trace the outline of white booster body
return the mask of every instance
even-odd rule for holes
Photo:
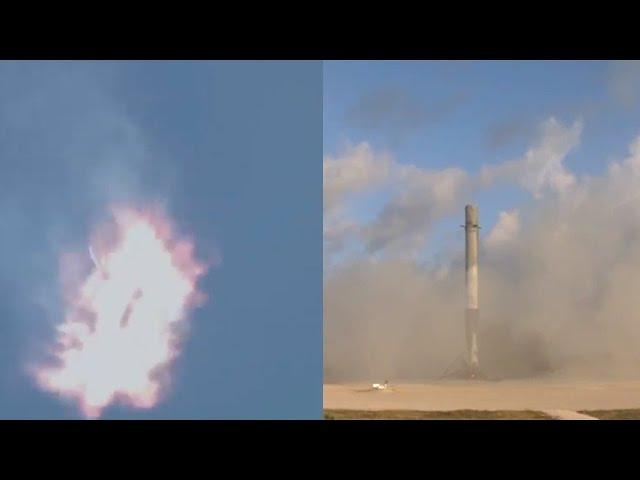
[[[466,311],[466,332],[468,363],[472,373],[477,372],[479,368],[478,337],[479,302],[478,283],[478,248],[479,236],[478,213],[477,207],[473,205],[466,205],[465,210],[465,251],[466,255],[465,270],[467,300]]]

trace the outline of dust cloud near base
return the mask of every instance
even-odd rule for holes
[[[640,378],[640,196],[640,143],[639,139],[631,148],[631,156],[622,162],[612,164],[607,174],[599,177],[586,177],[565,191],[539,199],[520,208],[520,229],[497,244],[480,239],[479,266],[479,353],[481,370],[490,378],[535,378],[552,374],[568,378]],[[324,274],[324,350],[325,382],[395,379],[420,380],[437,379],[464,351],[464,234],[461,230],[442,255],[427,263],[413,259],[360,257],[351,259]]]

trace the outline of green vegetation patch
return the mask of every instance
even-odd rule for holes
[[[616,410],[587,410],[578,412],[590,416],[597,418],[601,420],[636,420],[640,419],[640,409],[620,409]]]

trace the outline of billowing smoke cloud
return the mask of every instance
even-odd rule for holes
[[[516,208],[512,210],[500,212],[498,221],[485,238],[485,242],[487,246],[492,248],[499,247],[513,240],[518,235],[520,228],[519,212]]]
[[[462,194],[471,188],[469,176],[465,171],[455,168],[433,171],[396,162],[390,154],[376,154],[366,142],[347,149],[341,157],[326,157],[324,164],[324,240],[326,257],[331,257],[342,252],[350,241],[359,242],[365,255],[394,255],[404,257],[411,257],[425,246],[430,229],[436,221],[453,212],[461,200]],[[389,196],[389,200],[375,217],[366,222],[356,220],[351,210],[353,198],[377,191],[382,191]]]
[[[75,315],[68,306],[68,287],[60,282],[59,261],[66,271],[74,265],[84,265],[91,260],[88,251],[90,232],[105,220],[105,216],[113,205],[145,207],[156,201],[166,204],[169,215],[171,186],[175,175],[170,161],[156,151],[122,96],[120,64],[107,62],[0,62],[0,158],[3,168],[0,178],[0,212],[3,218],[3,233],[0,237],[0,286],[3,293],[2,302],[11,316],[6,323],[12,328],[3,332],[3,349],[11,349],[12,364],[0,364],[0,373],[20,381],[32,380],[28,374],[32,365],[47,365],[47,355],[61,325]],[[86,379],[92,377],[90,362],[72,365],[83,372],[64,381],[40,381],[41,386],[47,384],[50,390],[79,392],[76,398],[82,398],[92,387]],[[93,413],[111,401],[107,388],[103,397],[90,405]],[[82,252],[82,261],[65,256],[69,252]],[[112,346],[113,355],[118,355],[118,347]],[[14,372],[21,368],[20,376]]]
[[[459,92],[453,95],[439,98],[426,103],[422,99],[413,97],[408,90],[393,88],[386,88],[364,94],[346,113],[346,122],[352,126],[367,132],[373,132],[387,136],[392,143],[398,143],[428,124],[435,123],[443,120],[452,113],[464,102],[467,96],[464,92]]]
[[[459,201],[463,189],[468,188],[468,175],[462,169],[450,168],[439,171],[428,171],[412,166],[396,166],[397,182],[397,192],[372,222],[364,228],[364,239],[367,252],[374,253],[389,251],[399,254],[403,252],[412,255],[424,247],[429,231],[435,221],[452,212]]]
[[[484,169],[484,180],[508,179],[532,193],[531,201],[517,210],[505,210],[494,227],[485,224],[487,233],[481,236],[480,267],[481,363],[487,375],[500,378],[554,375],[565,377],[605,377],[640,375],[640,302],[636,293],[640,282],[640,136],[632,142],[627,158],[612,164],[603,175],[577,178],[563,166],[562,160],[580,141],[581,123],[567,127],[552,119],[544,124],[540,140],[518,161]],[[347,258],[325,275],[325,375],[327,381],[366,379],[435,379],[464,352],[464,233],[460,230],[457,247],[441,265],[425,265],[410,259],[358,257]],[[462,217],[462,209],[454,214]]]
[[[341,157],[325,157],[323,164],[323,178],[324,190],[323,194],[324,214],[323,218],[324,226],[324,245],[326,265],[330,264],[330,257],[337,255],[346,248],[350,238],[357,237],[360,227],[359,223],[350,214],[348,207],[348,202],[354,195],[365,194],[373,189],[383,187],[390,182],[393,161],[391,157],[385,154],[376,154],[366,142],[355,146],[350,146]]]
[[[481,175],[482,181],[489,184],[499,181],[516,182],[537,197],[541,196],[545,191],[563,191],[575,184],[575,177],[565,167],[563,162],[568,154],[578,145],[582,130],[582,122],[577,121],[570,127],[566,127],[553,117],[542,124],[540,141],[521,158],[494,166],[487,166],[483,168]]]
[[[493,151],[512,144],[518,141],[529,141],[532,131],[533,119],[521,116],[517,117],[512,117],[507,120],[502,120],[495,123],[489,127],[487,139],[487,146]]]
[[[365,192],[370,189],[384,184],[389,181],[392,169],[393,161],[389,155],[383,154],[375,154],[370,146],[366,142],[358,145],[349,147],[342,157],[337,158],[330,156],[324,159],[323,168],[324,193],[323,197],[325,213],[330,214],[350,195]]]

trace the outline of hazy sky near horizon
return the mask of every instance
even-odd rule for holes
[[[200,284],[210,301],[190,314],[190,333],[172,372],[172,387],[164,400],[148,411],[117,405],[105,409],[103,418],[319,418],[321,410],[322,263],[321,252],[322,63],[318,62],[127,62],[0,62],[0,214],[2,218],[0,253],[0,418],[79,418],[75,405],[37,388],[24,369],[53,338],[53,330],[63,316],[58,277],[59,254],[68,251],[86,252],[88,235],[112,202],[142,204],[157,200],[164,202],[179,231],[194,237],[198,257],[217,262]]]
[[[457,168],[460,178],[450,188],[460,187],[459,197],[479,204],[483,234],[488,234],[503,212],[509,212],[526,204],[545,189],[556,189],[561,182],[586,176],[603,174],[611,163],[626,157],[630,144],[640,131],[640,64],[635,62],[576,61],[331,61],[324,64],[324,157],[334,159],[336,173],[340,159],[371,156],[373,165],[384,156],[388,157],[399,175],[412,176],[401,172],[403,165],[436,173]],[[327,172],[325,164],[325,252],[335,261],[350,252],[363,252],[348,235],[359,228],[368,240],[361,240],[369,254],[384,255],[392,251],[396,241],[399,250],[413,250],[424,259],[434,259],[458,233],[456,229],[462,218],[462,211],[445,198],[433,199],[432,204],[446,204],[441,212],[414,212],[409,198],[395,201],[385,182],[361,164],[357,174],[353,168],[347,175],[359,175],[358,185],[333,185],[340,200],[327,211]],[[526,171],[515,172],[504,165],[520,161],[537,148],[546,159],[533,160]],[[414,222],[410,215],[430,217],[430,225],[414,225],[429,231],[428,238],[401,238],[413,235]],[[484,187],[465,185],[484,182]]]

